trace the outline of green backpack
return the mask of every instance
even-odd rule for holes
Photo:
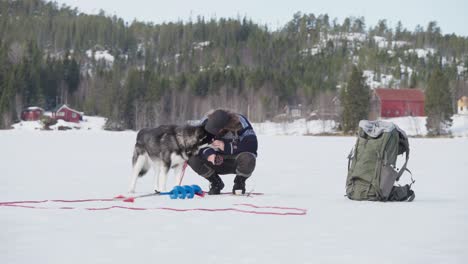
[[[403,186],[394,186],[394,183],[399,180],[404,171],[411,173],[406,167],[409,157],[409,143],[406,134],[397,126],[390,122],[361,120],[359,126],[358,137],[355,146],[351,151],[348,157],[348,171],[346,183],[346,195],[349,199],[354,200],[385,201],[411,201],[416,197],[412,189],[411,191],[411,186],[415,181],[411,178],[412,184]],[[404,164],[399,170],[396,167],[397,156],[406,153],[406,159]]]

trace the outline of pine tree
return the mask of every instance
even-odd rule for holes
[[[343,109],[343,113],[342,117],[343,121],[343,132],[351,132],[356,131],[358,124],[361,119],[367,119],[368,115],[369,108],[370,102],[370,96],[369,87],[365,84],[365,79],[362,72],[355,66],[353,66],[351,75],[347,84],[346,88],[342,89],[341,94],[341,100]]]
[[[412,88],[416,88],[418,84],[417,79],[417,74],[414,70],[411,74],[409,87]]]
[[[80,79],[80,67],[75,58],[71,58],[67,64],[66,62],[66,66],[64,76],[65,74],[64,79],[67,85],[69,94],[73,94],[76,91],[79,85]]]
[[[431,74],[429,80],[428,87],[425,94],[425,110],[427,117],[427,121],[426,125],[429,135],[442,135],[448,133],[447,128],[451,126],[453,111],[451,100],[451,94],[449,86],[449,80],[439,66]]]
[[[4,77],[5,82],[3,84],[2,92],[0,95],[0,128],[7,128],[15,118],[16,114],[15,109],[15,103],[13,99],[15,95],[15,69],[11,69]]]

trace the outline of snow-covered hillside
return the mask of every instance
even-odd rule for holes
[[[359,53],[362,47],[367,45],[372,41],[378,49],[385,52],[389,58],[393,58],[397,56],[399,62],[408,61],[408,57],[415,56],[419,59],[427,61],[432,57],[438,56],[444,66],[456,66],[458,76],[464,76],[467,71],[465,64],[466,59],[440,55],[437,49],[432,47],[418,48],[414,48],[414,43],[406,41],[400,40],[389,39],[383,36],[370,36],[366,33],[350,32],[343,32],[336,34],[321,32],[320,33],[317,43],[299,51],[302,56],[316,56],[326,49],[330,42],[335,46],[343,46],[346,42],[346,47],[351,49],[351,53],[349,58],[356,66],[360,61]],[[402,79],[394,75],[395,66],[386,68],[384,72],[375,73],[374,69],[364,68],[363,73],[366,79],[366,83],[371,89],[380,88],[405,88],[409,83],[402,83]],[[400,75],[406,79],[406,81],[410,80],[414,70],[407,65],[400,64]],[[311,39],[311,35],[308,33],[308,43]]]
[[[467,167],[464,138],[442,139],[410,139],[411,155],[408,167],[414,173],[416,200],[411,203],[390,203],[354,202],[345,198],[346,158],[355,141],[355,137],[299,137],[259,136],[260,143],[257,167],[252,178],[247,181],[247,187],[266,195],[253,197],[208,197],[189,200],[171,200],[166,197],[150,197],[138,199],[132,204],[120,202],[56,203],[25,204],[53,209],[36,209],[0,206],[0,263],[18,264],[27,263],[69,264],[98,263],[142,263],[153,262],[225,264],[232,263],[376,263],[466,263],[468,259],[468,218]],[[106,198],[125,193],[129,180],[131,159],[136,132],[116,133],[101,131],[55,133],[11,130],[0,131],[0,202],[27,200]],[[286,216],[249,214],[233,211],[214,211],[181,212],[162,210],[137,210],[115,209],[95,211],[83,209],[89,207],[104,208],[112,206],[124,206],[140,208],[160,207],[186,209],[200,208],[211,209],[240,208],[241,202],[261,206],[280,206],[307,209],[306,216]],[[184,184],[198,184],[207,189],[207,182],[188,168]],[[142,193],[151,192],[152,177],[151,173],[138,181],[137,192]],[[226,191],[232,188],[233,175],[225,175]]]

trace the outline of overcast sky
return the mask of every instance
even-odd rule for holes
[[[389,26],[394,27],[399,19],[404,26],[412,32],[418,23],[425,28],[429,21],[435,20],[441,28],[443,34],[452,33],[468,36],[468,0],[445,0],[441,1],[419,0],[389,0],[385,1],[371,0],[319,0],[283,0],[279,1],[271,0],[233,0],[229,1],[215,0],[93,0],[58,0],[57,3],[64,3],[86,13],[98,13],[100,9],[104,10],[107,14],[120,16],[127,21],[131,21],[135,18],[142,21],[158,23],[181,20],[187,22],[191,17],[194,21],[199,14],[207,18],[233,17],[246,16],[259,24],[267,24],[270,28],[275,29],[282,26],[291,19],[296,12],[320,14],[327,13],[332,19],[336,17],[341,22],[346,16],[365,17],[366,27],[375,25],[379,19],[387,19]]]

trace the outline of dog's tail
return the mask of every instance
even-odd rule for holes
[[[138,175],[140,177],[144,176],[148,171],[150,167],[150,163],[149,162],[147,153],[145,149],[143,148],[137,143],[135,146],[133,155],[132,160],[132,165],[134,169],[136,165],[138,170],[139,170]]]

